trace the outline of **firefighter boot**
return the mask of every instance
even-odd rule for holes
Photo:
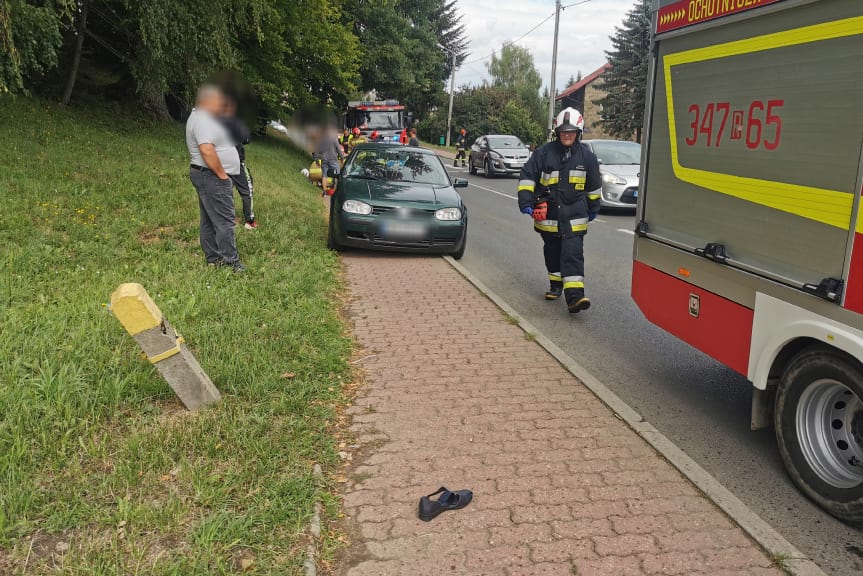
[[[572,300],[566,304],[570,313],[575,314],[581,311],[589,309],[591,304],[590,299],[586,297],[581,297],[581,298]]]
[[[551,301],[558,300],[563,293],[563,286],[561,282],[552,281],[549,290],[545,294],[545,299]]]

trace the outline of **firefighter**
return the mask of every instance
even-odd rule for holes
[[[339,144],[341,145],[345,155],[346,156],[350,149],[349,145],[351,137],[351,133],[348,128],[344,128],[343,132],[339,138]]]
[[[577,313],[590,307],[590,300],[585,296],[583,244],[589,221],[594,220],[600,208],[601,178],[597,157],[580,141],[584,124],[583,116],[575,108],[566,108],[559,113],[555,122],[555,140],[542,146],[535,151],[522,169],[518,186],[518,200],[520,211],[533,217],[535,230],[540,233],[544,243],[543,253],[551,286],[544,296],[548,300],[557,300],[563,293],[570,313]]]
[[[461,166],[465,168],[466,164],[465,153],[467,141],[466,135],[467,135],[466,129],[462,128],[455,142],[456,154],[454,161],[454,167],[458,167],[459,160],[461,160]]]
[[[351,151],[356,145],[368,142],[367,141],[366,138],[362,135],[360,129],[356,127],[352,129],[352,134],[350,138],[348,144]]]

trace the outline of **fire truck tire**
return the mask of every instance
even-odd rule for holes
[[[863,526],[863,365],[839,351],[819,347],[805,349],[792,359],[784,371],[777,391],[774,417],[778,447],[789,476],[804,494],[832,515],[848,523]]]

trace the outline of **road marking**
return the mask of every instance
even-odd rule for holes
[[[599,218],[595,218],[594,221],[594,222],[599,223],[605,223],[608,222],[603,219]]]
[[[471,182],[470,185],[471,186],[494,193],[495,194],[516,200],[519,199],[515,196],[503,193]]]
[[[625,233],[630,235],[634,235],[634,231],[628,229],[618,228],[617,231]]]

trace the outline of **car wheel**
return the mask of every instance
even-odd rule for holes
[[[465,229],[462,240],[459,247],[451,254],[452,258],[456,260],[460,260],[463,256],[465,252],[466,248],[467,240],[467,229]]]
[[[487,157],[484,163],[484,175],[486,178],[490,178],[494,175],[491,169],[491,165],[488,159]]]
[[[473,156],[469,156],[469,174],[472,175],[476,175],[478,171],[474,162]]]
[[[813,346],[804,350],[793,359],[782,375],[776,397],[774,419],[778,447],[789,476],[803,493],[832,515],[850,524],[863,525],[863,365],[837,351]]]
[[[327,239],[327,248],[335,251],[339,252],[343,251],[344,247],[340,244],[336,238],[335,234],[334,223],[335,213],[331,208],[329,219]]]

